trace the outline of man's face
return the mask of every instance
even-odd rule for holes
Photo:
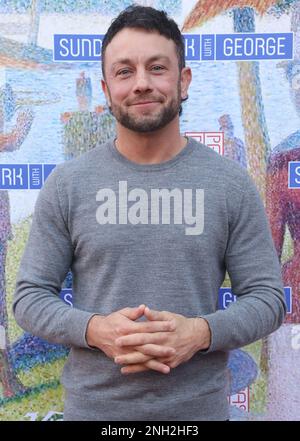
[[[163,128],[175,118],[178,114],[181,103],[181,98],[185,98],[190,80],[190,68],[184,68],[181,76],[179,73],[178,60],[175,43],[156,32],[150,32],[140,29],[132,29],[126,28],[116,34],[107,47],[105,54],[105,75],[106,81],[102,81],[102,87],[112,112],[121,125],[136,132],[151,132]]]

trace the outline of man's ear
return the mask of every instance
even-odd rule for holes
[[[101,86],[106,98],[108,106],[110,107],[111,105],[110,99],[106,83],[102,78],[101,81]]]
[[[188,89],[192,79],[192,72],[190,67],[184,67],[181,72],[181,99],[185,99],[187,97],[188,93]]]

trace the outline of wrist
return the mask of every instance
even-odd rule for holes
[[[196,317],[195,319],[196,333],[197,345],[198,351],[203,351],[208,350],[211,344],[211,331],[208,323],[204,318],[200,317]]]
[[[100,344],[99,333],[99,327],[100,323],[105,316],[102,316],[98,314],[94,314],[90,319],[88,322],[86,330],[85,338],[88,345],[92,348],[99,348]]]

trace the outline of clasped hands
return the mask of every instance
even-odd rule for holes
[[[207,322],[202,318],[188,318],[182,315],[165,311],[154,311],[143,305],[138,307],[122,309],[106,316],[95,315],[90,319],[87,329],[86,339],[89,345],[100,349],[117,364],[124,365],[121,369],[121,373],[127,374],[150,370],[154,370],[167,374],[170,370],[187,361],[198,351],[209,348],[211,339],[210,330]],[[147,321],[137,322],[136,320],[144,315]]]

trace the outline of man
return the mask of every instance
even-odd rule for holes
[[[109,27],[102,46],[103,89],[109,106],[117,121],[117,137],[78,158],[57,166],[48,178],[39,195],[29,239],[19,270],[13,308],[17,322],[25,329],[50,341],[68,345],[72,348],[61,379],[66,391],[64,415],[65,420],[225,420],[229,417],[227,397],[226,368],[229,350],[248,344],[277,329],[284,319],[285,305],[279,265],[262,203],[253,182],[241,167],[194,140],[182,137],[178,128],[182,100],[186,99],[191,78],[191,69],[185,66],[183,41],[177,25],[162,12],[148,7],[133,6],[121,13]],[[239,300],[224,311],[217,311],[218,292],[227,270],[231,278],[232,287]],[[67,307],[57,296],[69,266],[73,273],[73,308]]]

